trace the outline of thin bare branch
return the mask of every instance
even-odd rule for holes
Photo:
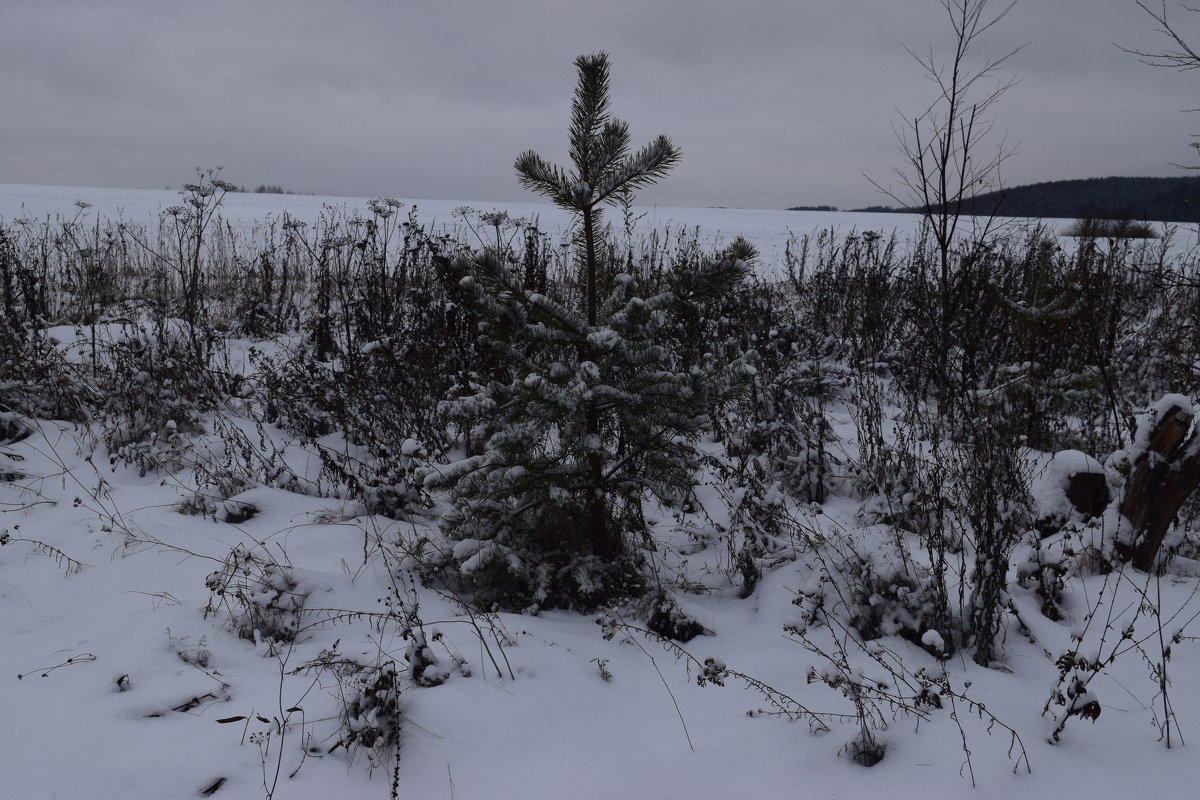
[[[1136,0],[1138,6],[1157,22],[1156,32],[1165,35],[1176,49],[1167,49],[1156,51],[1148,51],[1116,45],[1123,52],[1136,56],[1144,63],[1151,66],[1168,68],[1183,71],[1188,71],[1200,68],[1200,55],[1183,37],[1168,19],[1166,0],[1161,0],[1157,10],[1142,0]],[[1184,10],[1197,13],[1198,9],[1182,3]]]

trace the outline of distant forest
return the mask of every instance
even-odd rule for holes
[[[1200,222],[1200,177],[1149,178],[1145,177],[1106,177],[1046,182],[1014,187],[979,195],[964,202],[963,213],[970,215],[997,215],[1019,217],[1133,220],[1160,222]],[[914,212],[920,210],[880,206],[854,210],[868,212]]]
[[[312,195],[312,192],[303,192],[285,189],[281,185],[273,184],[261,184],[252,190],[242,186],[237,186],[230,190],[234,192],[262,194],[297,195]]]

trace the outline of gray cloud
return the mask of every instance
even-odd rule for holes
[[[631,123],[637,141],[667,132],[686,155],[676,174],[642,196],[649,203],[762,207],[825,202],[846,207],[881,202],[863,174],[885,183],[900,160],[892,130],[901,112],[918,112],[933,92],[903,48],[946,50],[949,31],[936,0],[698,0],[611,0],[607,3],[449,0],[434,4],[355,0],[336,3],[272,0],[180,4],[137,0],[93,2],[7,0],[0,37],[0,182],[162,187],[190,179],[192,166],[224,165],[226,177],[242,184],[273,183],[317,193],[495,200],[527,198],[512,176],[512,159],[527,147],[562,161],[575,55],[605,48],[613,57],[614,111]],[[1152,49],[1164,44],[1132,0],[1023,0],[980,46],[981,57],[1029,43],[1009,64],[1022,79],[997,107],[997,128],[1020,146],[1004,172],[1009,183],[1111,174],[1179,174],[1170,165],[1193,157],[1186,144],[1200,120],[1180,111],[1196,104],[1198,77],[1150,69],[1112,44]],[[1178,12],[1179,24],[1200,42],[1200,16]]]

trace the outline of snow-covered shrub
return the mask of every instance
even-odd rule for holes
[[[1151,722],[1169,749],[1178,733],[1179,722],[1171,693],[1178,676],[1170,674],[1173,651],[1183,643],[1196,640],[1186,632],[1197,619],[1191,607],[1194,594],[1180,603],[1156,586],[1159,576],[1118,565],[1092,584],[1096,589],[1085,596],[1086,606],[1072,611],[1068,642],[1053,661],[1058,669],[1058,679],[1043,707],[1042,714],[1053,725],[1047,740],[1056,744],[1073,716],[1096,722],[1107,705],[1101,706],[1102,684],[1114,682],[1119,695],[1137,697],[1137,689],[1129,683],[1114,679],[1120,661],[1141,661],[1155,696],[1138,704],[1150,714]]]
[[[5,413],[45,419],[58,419],[78,422],[87,418],[89,409],[96,403],[96,391],[77,364],[72,364],[43,334],[14,326],[0,315],[0,407]]]
[[[1017,584],[1036,593],[1042,614],[1055,621],[1065,619],[1064,596],[1069,579],[1111,572],[1114,562],[1113,550],[1120,519],[1113,501],[1122,478],[1118,473],[1079,451],[1068,450],[1054,454],[1046,466],[1033,499],[1034,529],[1025,534],[1021,543],[1014,550],[1011,560]]]
[[[77,371],[37,328],[46,322],[47,304],[56,293],[44,270],[38,270],[30,259],[23,257],[18,244],[19,233],[0,225],[0,411],[50,419],[82,420],[90,398],[86,395],[88,388]]]
[[[887,525],[896,531],[897,542],[906,534],[918,534],[923,545],[958,552],[962,539],[946,517],[950,504],[946,491],[951,471],[941,445],[930,441],[929,434],[938,437],[944,435],[923,404],[905,398],[906,408],[897,414],[889,414],[885,409],[886,385],[877,375],[861,372],[856,375],[853,393],[853,408],[858,456],[848,464],[851,490],[862,500],[856,515],[864,525]]]
[[[953,484],[956,470],[950,445],[940,440],[942,429],[925,404],[906,398],[907,408],[898,414],[889,413],[887,383],[871,370],[855,375],[853,394],[858,458],[850,462],[851,487],[861,500],[856,516],[862,527],[854,536],[866,541],[849,542],[846,534],[830,539],[821,570],[842,600],[842,620],[866,640],[884,635],[899,635],[939,656],[953,652],[963,643],[961,609],[950,606],[951,587],[963,584],[964,528],[954,512],[959,498]],[[930,630],[937,634],[937,648],[925,641]]]
[[[1095,722],[1101,716],[1102,708],[1097,696],[1089,688],[1090,681],[1097,673],[1085,658],[1072,659],[1065,656],[1059,659],[1060,676],[1059,687],[1054,692],[1048,705],[1060,707],[1055,716],[1056,724],[1050,736],[1050,742],[1059,742],[1066,724],[1070,717],[1075,716]]]
[[[727,542],[732,567],[741,578],[740,597],[750,597],[762,577],[764,568],[772,568],[795,558],[798,551],[798,528],[787,507],[786,496],[778,481],[766,484],[767,471],[763,466],[764,456],[738,459],[736,469],[719,470],[720,480],[727,488],[720,491],[729,514]]]
[[[839,754],[864,767],[872,767],[884,758],[887,747],[876,738],[876,732],[888,728],[888,714],[913,713],[923,716],[916,700],[910,700],[899,693],[908,682],[902,666],[882,656],[879,652],[851,646],[841,641],[838,634],[834,635],[831,649],[818,644],[806,629],[788,626],[784,629],[795,637],[811,652],[818,656],[823,663],[810,667],[806,678],[808,683],[820,682],[840,694],[853,705],[853,714],[844,715],[854,720],[857,726],[856,735],[841,748]],[[868,655],[867,663],[883,667],[886,678],[870,678],[860,667],[854,655],[860,655]]]
[[[361,499],[370,512],[396,517],[406,515],[423,503],[415,472],[424,462],[426,449],[413,438],[415,430],[431,430],[417,418],[427,413],[434,400],[406,392],[404,385],[368,370],[351,375],[335,365],[319,362],[304,350],[273,359],[257,356],[267,422],[275,423],[299,436],[303,445],[319,456],[323,479],[345,495]],[[329,438],[331,434],[340,434],[341,441]]]
[[[963,720],[967,712],[985,722],[985,732],[1007,734],[1009,759],[1014,762],[1014,773],[1022,763],[1030,770],[1027,753],[1018,731],[1001,720],[983,704],[967,694],[971,681],[964,681],[961,689],[955,686],[946,667],[947,649],[936,631],[930,629],[922,637],[923,646],[943,662],[940,668],[921,667],[914,669],[903,651],[878,642],[864,642],[833,618],[829,618],[830,635],[821,637],[817,631],[793,625],[785,626],[785,630],[819,660],[807,670],[808,683],[820,682],[842,695],[853,707],[853,714],[829,714],[831,721],[839,719],[857,726],[856,735],[839,750],[840,754],[863,766],[873,766],[885,757],[887,745],[876,736],[899,718],[907,717],[922,721],[931,719],[939,710],[948,708],[950,720],[958,727],[967,770],[973,773],[972,752]]]
[[[974,395],[977,403],[988,410],[1006,416],[1033,448],[1050,451],[1083,445],[1089,439],[1092,420],[1079,410],[1100,407],[1103,377],[1080,332],[1085,326],[1089,298],[1085,270],[1069,259],[1054,241],[1035,229],[1022,250],[998,250],[991,261],[990,274],[984,276],[987,298],[993,310],[991,326],[995,330],[989,367],[983,377],[988,388]],[[996,363],[1009,358],[1011,363]]]
[[[394,754],[399,747],[402,732],[401,717],[401,683],[394,661],[387,660],[373,667],[364,667],[350,679],[351,694],[345,699],[341,712],[341,735],[330,750],[345,746],[352,754],[358,751],[366,752],[372,766],[382,766],[389,754]]]
[[[231,629],[240,637],[257,643],[262,642],[272,649],[278,644],[292,642],[298,632],[307,595],[288,567],[257,555],[238,544],[226,557],[222,566],[207,577],[206,585],[212,594],[205,609],[205,615],[225,609]]]
[[[12,336],[16,331],[29,329],[42,315],[37,276],[33,269],[19,258],[14,234],[6,227],[0,224],[0,306],[3,310],[6,330]]]
[[[581,552],[586,549],[581,532],[584,523],[569,509],[548,509],[514,521],[496,509],[486,526],[477,518],[470,527],[458,527],[448,546],[437,547],[427,542],[421,558],[425,569],[448,578],[476,607],[486,610],[537,610],[543,608],[593,609],[615,598],[641,594],[646,584],[639,561],[632,557],[608,560]],[[451,510],[442,524],[468,525]],[[479,537],[467,535],[470,530],[478,531]]]
[[[425,231],[412,215],[398,223],[396,201],[374,201],[371,219],[324,218],[310,241],[299,227],[288,228],[288,245],[325,254],[316,267],[313,307],[306,310],[307,339],[270,356],[262,352],[251,353],[258,372],[256,384],[266,420],[295,433],[321,458],[326,480],[348,495],[361,498],[371,511],[398,517],[421,503],[420,490],[412,475],[416,465],[428,455],[441,453],[453,439],[437,412],[438,402],[457,393],[468,375],[490,366],[477,352],[467,311],[456,301],[446,262],[461,246]],[[322,437],[340,436],[342,443]]]
[[[847,757],[855,763],[865,767],[871,767],[882,761],[886,753],[886,746],[878,741],[868,729],[865,734],[857,737],[847,744],[844,751]]]
[[[299,264],[293,247],[264,246],[255,257],[237,260],[238,272],[230,277],[237,287],[232,291],[236,301],[233,311],[233,332],[255,340],[288,333],[298,327],[300,310],[296,301],[301,297],[301,282],[305,276]],[[285,213],[283,225],[289,229],[293,224]],[[273,234],[270,244],[274,244]]]
[[[450,673],[441,666],[429,643],[423,625],[414,625],[405,629],[403,635],[407,642],[404,655],[408,665],[408,677],[415,686],[427,688],[440,685],[450,677]]]
[[[993,658],[993,645],[1000,631],[1000,618],[1006,606],[1010,554],[1032,523],[1028,469],[1017,432],[1007,418],[973,402],[968,394],[939,409],[908,399],[908,408],[893,420],[889,434],[885,437],[882,392],[878,381],[861,378],[854,392],[859,401],[856,419],[860,458],[854,466],[858,493],[864,497],[858,513],[861,522],[892,528],[892,545],[905,563],[917,555],[910,551],[919,548],[929,575],[924,583],[933,606],[928,624],[955,647],[973,638],[976,660],[985,664]],[[956,587],[961,601],[957,609],[950,608],[950,594]]]
[[[439,686],[450,678],[451,673],[443,667],[431,643],[440,644],[460,675],[468,678],[471,673],[466,660],[451,648],[437,628],[428,633],[420,615],[418,596],[409,576],[394,581],[390,595],[380,599],[386,608],[385,612],[371,615],[376,621],[378,632],[396,632],[405,642],[403,664],[388,655],[386,649],[380,650],[380,657],[374,664],[366,665],[340,654],[337,645],[320,653],[317,659],[304,666],[305,671],[330,672],[338,688],[341,709],[338,737],[329,752],[345,747],[353,758],[364,751],[372,768],[384,766],[390,757],[398,765],[402,728],[401,694],[410,687],[427,688]],[[341,612],[353,618],[357,612]]]
[[[752,371],[748,355],[724,365],[711,358],[684,371],[674,363],[664,341],[673,308],[704,292],[715,291],[744,272],[753,252],[740,244],[731,251],[678,277],[675,290],[644,299],[638,297],[631,277],[618,275],[614,291],[604,304],[605,326],[592,326],[552,300],[525,289],[498,259],[486,255],[461,266],[470,273],[462,284],[486,320],[485,334],[506,351],[513,380],[482,385],[476,395],[442,404],[449,418],[486,445],[483,453],[430,472],[426,487],[451,489],[456,508],[446,517],[446,527],[465,539],[494,539],[521,559],[559,553],[567,558],[552,569],[573,572],[572,559],[593,555],[608,562],[625,554],[625,530],[636,531],[643,496],[649,494],[671,507],[687,500],[701,459],[694,443],[709,424],[710,413],[736,395]],[[588,360],[571,365],[581,348],[589,353]],[[543,338],[550,347],[531,349]]]
[[[255,369],[253,401],[262,407],[264,420],[293,433],[320,458],[322,491],[361,499],[371,512],[403,517],[424,502],[413,472],[418,463],[445,450],[454,438],[437,412],[438,402],[459,392],[468,375],[491,367],[477,352],[469,314],[458,301],[447,265],[449,256],[465,248],[445,235],[435,235],[417,222],[415,207],[406,218],[398,213],[399,201],[374,200],[366,217],[328,212],[312,227],[296,222],[284,223],[278,258],[284,263],[270,271],[301,269],[308,280],[309,303],[298,311],[299,335],[284,347],[255,349],[250,354]]]
[[[819,557],[815,581],[800,589],[793,603],[801,609],[801,620],[804,625],[823,625],[829,623],[828,615],[836,615],[836,624],[849,626],[863,640],[872,640],[887,636],[900,636],[940,657],[951,654],[958,639],[954,622],[945,615],[939,595],[944,589],[936,584],[938,576],[929,568],[915,561],[905,550],[878,528],[858,530],[852,543],[849,538],[828,540],[816,549]],[[938,633],[937,640],[926,641],[929,630]]]
[[[1052,368],[1034,360],[998,367],[995,375],[996,387],[980,391],[978,398],[993,412],[1020,419],[1029,446],[1041,450],[1053,450],[1064,447],[1083,447],[1096,440],[1095,424],[1105,422],[1095,411],[1104,407],[1103,377],[1100,371],[1088,367],[1074,370],[1064,367]]]
[[[180,502],[179,509],[180,513],[188,515],[195,515],[211,517],[215,521],[236,525],[241,524],[253,518],[260,511],[254,504],[243,501],[227,499],[197,491]]]
[[[1171,544],[1172,563],[1178,564],[1200,560],[1200,494],[1194,494],[1181,507],[1177,516],[1176,521],[1178,536]]]
[[[836,354],[836,360],[868,365],[888,353],[899,318],[898,305],[903,296],[894,287],[899,264],[896,235],[886,236],[873,230],[853,231],[843,237],[832,227],[799,237],[789,236],[784,258],[791,288],[795,295],[795,319],[786,322],[820,342],[827,354]]]
[[[756,279],[723,303],[727,308],[710,339],[724,338],[727,350],[737,346],[754,349],[758,353],[757,372],[748,391],[717,428],[730,454],[736,457],[762,457],[772,481],[777,480],[790,495],[801,502],[823,503],[828,493],[836,488],[837,459],[833,453],[834,435],[826,414],[827,403],[841,395],[852,375],[845,362],[846,346],[840,329],[834,330],[826,319],[829,309],[815,308],[814,287],[806,286],[797,293],[785,284],[769,284]]]
[[[760,360],[750,393],[739,405],[738,424],[729,426],[726,436],[731,454],[736,456],[763,455],[772,478],[778,480],[791,496],[802,502],[823,503],[834,484],[832,475],[838,462],[830,447],[836,440],[826,415],[826,401],[844,385],[845,370],[793,352],[772,359],[781,362],[776,369]]]
[[[1069,548],[1061,546],[1044,546],[1040,535],[1031,532],[1026,535],[1024,545],[1017,548],[1013,559],[1016,572],[1016,583],[1024,588],[1033,590],[1039,599],[1041,613],[1051,620],[1058,621],[1064,619],[1064,612],[1061,606],[1067,578],[1073,574],[1070,556],[1074,554]]]
[[[201,430],[201,415],[219,405],[225,389],[211,362],[197,360],[194,354],[195,345],[172,320],[145,319],[139,322],[123,325],[109,341],[100,340],[96,377],[99,389],[106,399],[95,409],[101,440],[108,451],[109,463],[115,467],[119,462],[137,469],[141,475],[160,470],[175,470],[184,464],[189,436]]]
[[[276,356],[269,356],[256,348],[250,351],[250,360],[256,371],[257,398],[262,406],[265,421],[276,425],[306,441],[311,441],[329,434],[336,428],[332,411],[342,407],[335,379],[328,367],[305,350],[285,350]]]
[[[969,537],[968,544],[974,558],[968,574],[963,576],[969,588],[965,626],[974,643],[973,658],[978,665],[987,666],[995,659],[997,642],[1002,631],[1001,618],[1008,606],[1008,577],[1011,555],[1019,540],[1032,526],[1032,504],[1029,491],[1029,466],[1019,448],[1017,435],[1007,418],[998,418],[977,410],[976,417],[955,447],[956,475],[951,488],[959,499],[961,520]]]
[[[660,591],[651,598],[648,618],[646,624],[647,629],[664,638],[685,643],[698,636],[706,633],[704,626],[682,610],[674,597]]]

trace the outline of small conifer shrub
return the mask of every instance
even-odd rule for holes
[[[425,486],[449,490],[454,509],[443,520],[455,544],[442,556],[485,604],[514,607],[539,606],[590,607],[616,594],[637,591],[640,580],[632,534],[646,534],[640,507],[646,495],[672,506],[688,500],[701,459],[695,444],[711,422],[711,413],[733,400],[753,374],[753,351],[722,362],[710,355],[684,367],[672,335],[683,311],[727,295],[746,277],[756,251],[740,238],[721,254],[674,270],[663,291],[644,297],[634,278],[608,261],[602,239],[602,208],[659,179],[679,160],[679,150],[663,135],[631,154],[627,125],[609,115],[609,64],[604,53],[576,58],[579,79],[570,124],[570,171],[551,164],[529,150],[514,164],[521,183],[579,216],[575,255],[582,298],[574,306],[524,282],[518,265],[501,252],[490,248],[454,261],[464,299],[478,318],[480,342],[502,365],[490,381],[477,383],[472,394],[442,403],[442,411],[482,449],[429,475]]]

